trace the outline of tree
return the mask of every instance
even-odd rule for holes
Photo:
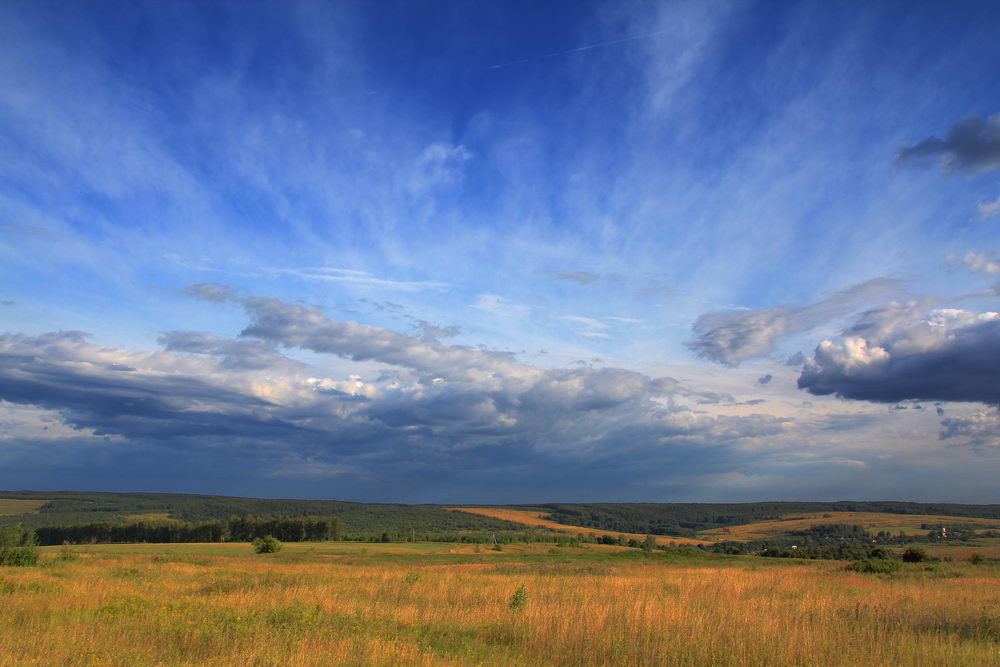
[[[915,563],[922,562],[928,559],[928,555],[923,549],[916,547],[910,547],[903,552],[902,559],[903,561],[909,563]]]
[[[652,534],[647,534],[644,542],[642,548],[646,551],[652,551],[656,546],[656,539]]]
[[[277,539],[270,535],[266,535],[268,536],[255,538],[252,543],[255,552],[259,554],[276,553],[280,551],[283,547],[282,543]]]
[[[34,531],[24,528],[19,524],[12,526],[0,526],[0,566],[31,566],[37,564],[38,556],[37,538]]]

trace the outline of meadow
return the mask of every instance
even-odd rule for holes
[[[256,555],[248,544],[99,545],[44,548],[38,567],[0,568],[0,665],[175,665],[400,665],[619,665],[854,665],[858,664],[996,665],[1000,660],[1000,565],[962,562],[908,565],[894,576],[845,572],[844,563],[721,556],[690,549],[648,552],[612,546],[505,545],[500,553],[475,545],[416,543],[388,544],[296,543],[276,554]]]

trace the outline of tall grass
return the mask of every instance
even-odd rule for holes
[[[72,562],[46,553],[43,568],[0,568],[0,664],[96,664],[109,665],[196,664],[329,664],[388,665],[411,664],[696,665],[857,664],[988,665],[1000,661],[1000,573],[995,566],[952,565],[950,571],[927,572],[917,565],[891,576],[851,573],[834,563],[759,565],[752,560],[697,563],[680,561],[554,562],[509,548],[502,554],[465,555],[461,564],[415,554],[408,561],[323,558],[305,551],[294,558],[229,555],[170,559],[169,546],[143,553],[116,554],[77,548],[83,558]]]

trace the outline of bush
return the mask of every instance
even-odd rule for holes
[[[0,527],[0,566],[32,566],[37,564],[38,558],[37,540],[34,531],[26,529],[19,525]]]
[[[879,559],[868,559],[854,562],[848,565],[846,569],[854,572],[878,574],[890,574],[896,572],[902,568],[901,563],[895,560]]]
[[[280,551],[283,547],[282,543],[277,539],[270,535],[260,538],[255,538],[252,543],[255,552],[259,554],[276,553]]]
[[[509,607],[514,610],[519,610],[526,606],[528,601],[528,594],[525,585],[521,584],[516,590],[509,601]]]
[[[969,558],[969,562],[975,565],[981,565],[986,563],[986,558],[982,554],[978,553],[973,553]]]
[[[909,563],[916,563],[928,560],[928,555],[923,549],[915,547],[907,548],[902,555],[902,561]]]

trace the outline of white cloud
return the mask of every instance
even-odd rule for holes
[[[981,202],[977,207],[981,221],[983,220],[1000,215],[1000,196],[997,199],[989,202]]]
[[[1000,261],[998,261],[988,254],[970,251],[960,258],[953,254],[948,257],[951,263],[964,266],[974,272],[989,274],[1000,273]]]
[[[473,307],[490,313],[500,317],[521,317],[530,311],[529,307],[525,305],[512,302],[500,296],[492,294],[479,294],[473,306]]]

